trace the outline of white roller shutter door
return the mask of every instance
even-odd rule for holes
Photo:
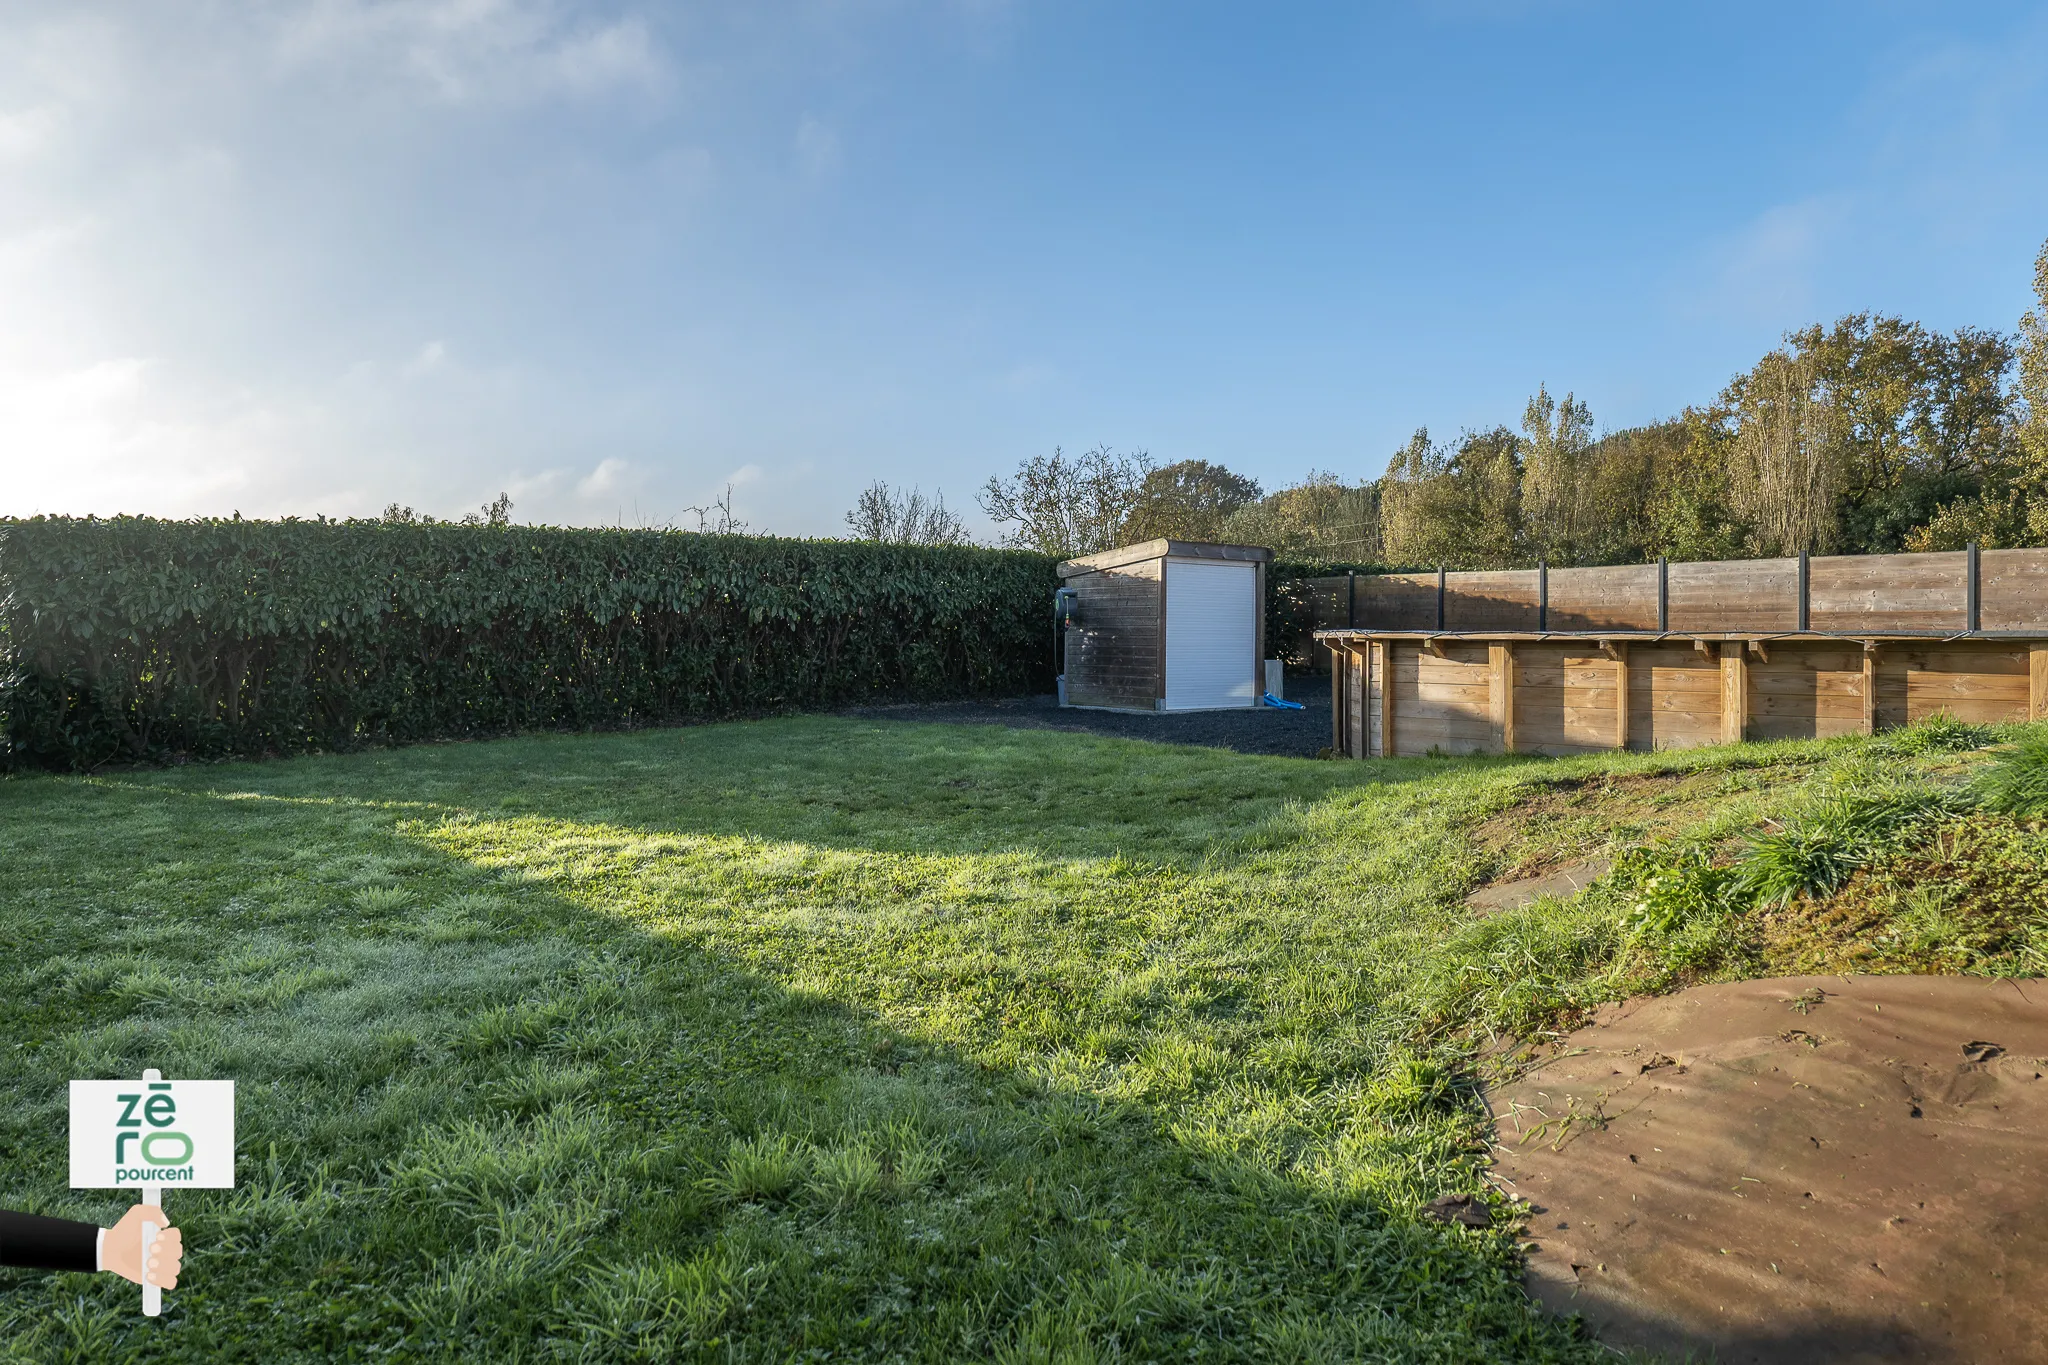
[[[1256,566],[1245,562],[1169,560],[1164,565],[1166,588],[1166,684],[1163,710],[1188,710],[1256,706],[1256,627],[1258,606]]]

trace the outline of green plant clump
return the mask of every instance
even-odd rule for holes
[[[1841,888],[1855,872],[1896,847],[1912,832],[1967,807],[1967,798],[1951,790],[1914,787],[1890,791],[1833,791],[1795,817],[1750,835],[1732,874],[1730,891],[1745,906],[1782,906],[1798,895],[1825,896]]]
[[[2009,751],[1997,755],[1978,780],[1976,790],[1985,808],[2022,819],[2048,819],[2048,735],[2036,733],[2023,738]]]
[[[1885,734],[1874,747],[1884,752],[1910,756],[1965,751],[1984,747],[1996,741],[1998,726],[1962,722],[1945,711],[1937,711],[1933,715]]]

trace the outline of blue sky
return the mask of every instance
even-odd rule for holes
[[[363,515],[395,500],[450,515],[509,490],[522,519],[661,525],[732,486],[736,509],[756,530],[826,535],[871,478],[935,489],[969,513],[980,482],[1058,444],[1219,461],[1277,488],[1316,468],[1370,478],[1410,431],[1512,423],[1539,382],[1586,398],[1604,428],[1652,420],[1709,397],[1789,328],[1861,308],[2012,330],[2048,220],[2048,16],[2041,5],[1454,3],[1260,6],[887,0],[701,5],[469,0],[0,4],[0,511]]]

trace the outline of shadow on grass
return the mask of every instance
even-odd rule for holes
[[[1976,1358],[1891,1323],[1846,1311],[1817,1319],[1805,1315],[1798,1324],[1776,1329],[1745,1327],[1707,1335],[1691,1331],[1654,1312],[1648,1306],[1560,1297],[1555,1302],[1559,1311],[1582,1313],[1587,1326],[1609,1345],[1674,1365],[1880,1365],[1887,1362],[1916,1365],[1975,1365]]]
[[[189,1277],[161,1322],[135,1317],[130,1287],[84,1276],[0,1276],[0,1322],[14,1359],[262,1361],[378,1354],[438,1359],[1384,1359],[1474,1362],[1595,1359],[1593,1350],[1522,1300],[1508,1238],[1418,1223],[1406,1179],[1320,1182],[1285,1153],[1217,1146],[1170,1108],[1107,1100],[961,1050],[943,1022],[895,1024],[841,997],[804,961],[742,960],[696,933],[593,908],[610,884],[565,878],[549,861],[489,857],[492,838],[520,836],[467,810],[329,799],[217,796],[128,783],[49,783],[61,798],[0,805],[0,821],[36,818],[39,855],[19,862],[5,1000],[7,1202],[106,1215],[122,1201],[58,1196],[64,1082],[85,1075],[233,1076],[240,1089],[238,1189],[175,1196],[190,1248]],[[1392,1125],[1386,1159],[1450,1174],[1427,1132]]]
[[[1370,799],[1375,790],[1438,778],[1450,771],[1545,763],[1528,757],[1316,762],[1037,730],[805,717],[707,727],[440,746],[320,759],[350,785],[374,783],[393,800],[463,807],[494,819],[525,816],[687,835],[724,836],[878,853],[969,855],[1014,852],[1053,860],[1117,856],[1189,870],[1259,844],[1256,834],[1314,804]],[[266,794],[319,796],[324,786],[303,763],[238,768],[236,780]],[[574,763],[557,763],[553,755],[574,750]]]

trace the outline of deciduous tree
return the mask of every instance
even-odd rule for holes
[[[1065,457],[1062,450],[1024,461],[1010,479],[991,477],[977,497],[983,511],[1004,530],[1002,537],[1005,544],[1066,557],[1091,553],[1116,546],[1140,500],[1142,481],[1156,466],[1143,451],[1123,456],[1102,445],[1074,458]]]
[[[1426,428],[1418,429],[1393,459],[1380,486],[1385,558],[1390,562],[1472,569],[1513,567],[1528,558],[1522,530],[1520,440],[1504,426],[1484,432],[1467,432],[1453,452],[1431,441]]]
[[[1206,460],[1184,460],[1151,469],[1140,479],[1135,506],[1122,534],[1127,543],[1165,537],[1197,541],[1213,541],[1221,538],[1225,522],[1240,509],[1256,502],[1262,494],[1259,483]]]
[[[1593,558],[1596,519],[1592,415],[1570,392],[1560,404],[1541,385],[1526,406],[1522,425],[1526,441],[1522,470],[1521,509],[1529,550],[1557,564],[1577,564]]]
[[[844,516],[854,539],[899,544],[966,545],[970,540],[960,516],[946,507],[942,491],[927,501],[916,487],[905,491],[878,480],[860,494],[855,507]]]

